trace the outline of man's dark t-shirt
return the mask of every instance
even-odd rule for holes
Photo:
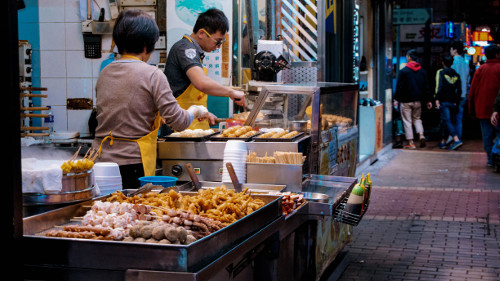
[[[172,90],[175,98],[181,95],[188,87],[191,83],[187,75],[186,74],[187,70],[194,66],[198,66],[203,68],[202,61],[204,57],[204,52],[196,41],[190,42],[189,40],[184,37],[174,44],[171,48],[168,55],[164,72]]]

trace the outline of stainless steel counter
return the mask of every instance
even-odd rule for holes
[[[320,232],[325,227],[319,222],[332,221],[330,214],[325,208],[334,209],[356,182],[354,178],[311,176],[307,189],[314,192],[323,191],[330,195],[331,199],[328,203],[308,202],[290,215],[286,216],[281,215],[267,217],[265,225],[258,225],[241,221],[238,227],[228,229],[203,241],[192,249],[188,246],[177,246],[131,243],[115,241],[98,241],[79,239],[56,239],[33,235],[41,230],[66,223],[69,217],[76,215],[83,215],[89,202],[82,203],[49,212],[35,217],[25,218],[24,223],[23,252],[26,256],[25,262],[25,279],[43,279],[63,276],[72,280],[126,280],[130,281],[149,280],[188,280],[192,281],[209,280],[276,280],[319,280],[321,273],[316,270],[316,263],[325,262],[312,253],[322,247],[320,239],[325,235]],[[338,235],[334,255],[349,241],[349,237]],[[222,246],[229,237],[244,237],[227,247]],[[261,212],[260,217],[267,212]]]

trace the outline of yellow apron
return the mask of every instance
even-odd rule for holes
[[[187,110],[190,106],[195,105],[199,105],[207,107],[207,99],[208,99],[207,95],[195,88],[192,82],[185,91],[179,96],[176,99],[180,107]],[[188,129],[201,129],[206,130],[210,128],[208,120],[199,121],[195,118]],[[192,39],[187,36],[182,36],[192,43],[193,43]],[[204,74],[207,75],[208,70],[203,67]]]
[[[157,153],[157,141],[158,131],[160,127],[161,123],[161,118],[159,113],[155,119],[153,127],[151,132],[144,136],[138,139],[134,139],[122,138],[114,137],[111,132],[102,140],[98,151],[98,155],[100,158],[103,143],[107,140],[111,141],[110,142],[110,146],[112,146],[115,139],[123,141],[132,141],[137,143],[139,147],[145,176],[155,176]]]
[[[118,138],[113,136],[111,132],[102,140],[98,151],[98,155],[100,158],[103,143],[107,140],[111,141],[110,142],[110,146],[112,146],[115,139],[125,141],[132,141],[137,143],[139,147],[145,176],[155,176],[157,153],[157,138],[159,129],[161,125],[161,117],[159,113],[158,113],[155,119],[150,133],[138,139]],[[126,56],[128,57],[137,58],[130,56]]]

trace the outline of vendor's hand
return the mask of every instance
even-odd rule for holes
[[[436,100],[436,108],[439,109],[440,108],[440,104],[439,100]]]
[[[237,105],[245,107],[245,96],[243,91],[241,91],[233,90],[231,95],[230,97]]]
[[[198,118],[198,121],[208,120],[208,121],[211,126],[216,124],[217,116],[209,112],[204,113],[202,116]]]
[[[431,109],[433,105],[432,102],[428,102],[427,104],[427,108],[430,109]]]
[[[491,124],[496,127],[497,126],[498,126],[499,113],[497,112],[493,112],[493,114],[491,116]]]

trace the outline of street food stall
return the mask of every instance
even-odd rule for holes
[[[306,185],[306,191],[321,191],[328,196],[326,200],[305,200],[288,214],[283,212],[286,200],[283,194],[251,194],[252,200],[262,205],[251,213],[204,236],[200,235],[190,241],[174,242],[166,240],[167,232],[156,240],[152,238],[162,233],[151,227],[148,234],[146,227],[153,224],[155,220],[142,215],[159,216],[154,206],[138,211],[148,203],[139,204],[136,197],[127,191],[119,192],[30,217],[24,218],[23,252],[25,256],[26,278],[59,278],[77,280],[92,277],[98,279],[109,278],[113,280],[164,280],[171,278],[178,280],[252,280],[257,276],[270,280],[282,280],[286,278],[293,280],[318,280],[342,249],[351,240],[352,224],[342,223],[342,218],[338,215],[339,207],[353,188],[357,180],[340,177],[331,178],[312,177]],[[98,219],[97,212],[105,213],[104,221],[113,215],[112,207],[123,211],[114,213],[124,215],[131,211],[141,218],[129,228],[129,235],[119,233],[120,227],[108,228],[95,224]],[[185,198],[199,194],[207,195],[211,189],[194,192],[179,192]],[[166,216],[173,218],[181,215],[179,210],[174,215],[163,209],[162,223],[166,223]],[[251,196],[230,192],[221,187],[213,190],[226,192],[227,196]],[[173,195],[175,191],[162,192],[150,191],[159,197],[163,194]],[[149,199],[158,198],[145,192]],[[142,228],[137,230],[140,223]]]
[[[249,105],[242,124],[226,122],[220,129],[208,134],[178,134],[158,141],[158,163],[164,176],[174,176],[177,180],[174,185],[167,187],[149,183],[134,190],[118,190],[112,193],[72,202],[62,207],[25,217],[23,221],[23,252],[25,256],[25,279],[55,278],[77,280],[97,279],[122,280],[228,280],[318,280],[333,271],[342,271],[343,248],[351,239],[354,226],[359,223],[368,206],[371,180],[354,178],[355,164],[349,162],[349,154],[356,154],[356,144],[344,145],[351,140],[356,140],[356,109],[357,91],[355,85],[334,83],[319,83],[308,85],[257,84],[249,86]],[[224,135],[223,131],[249,126],[256,132],[245,137]],[[93,159],[91,150],[82,157],[72,157],[68,162],[74,167],[79,160]],[[362,206],[356,213],[350,209],[353,193],[363,200],[355,204]],[[268,133],[284,132],[283,136],[296,130],[289,138],[258,137]],[[229,162],[229,147],[233,148],[231,156],[241,153]],[[80,184],[83,191],[93,188],[86,183]],[[239,173],[238,164],[244,165],[243,174]],[[359,196],[360,183],[365,191]],[[85,169],[72,172],[85,173]]]

